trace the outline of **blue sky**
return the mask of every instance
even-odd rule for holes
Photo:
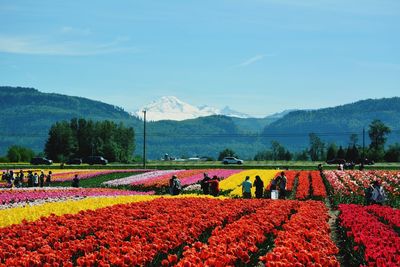
[[[124,0],[106,1],[92,0],[78,1],[38,0],[32,1],[0,0],[0,85],[35,87],[41,91],[81,96],[120,106],[131,111],[161,96],[173,95],[194,105],[209,105],[222,108],[226,105],[245,113],[260,116],[294,108],[308,109],[339,105],[363,99],[400,96],[400,0],[269,0],[223,1],[219,0],[185,1],[142,1]]]

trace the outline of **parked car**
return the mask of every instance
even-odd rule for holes
[[[85,163],[86,163],[90,165],[98,164],[105,165],[108,163],[108,162],[109,161],[101,156],[90,156],[86,158]]]
[[[225,157],[224,159],[223,157],[222,163],[225,164],[243,164],[244,162],[244,161],[235,157]]]
[[[360,159],[356,160],[355,164],[361,164],[363,162],[364,165],[374,165],[375,162],[373,160],[369,160],[368,158],[363,159],[365,160]]]
[[[345,159],[337,158],[333,158],[335,159],[327,160],[326,163],[329,164],[345,164],[346,162],[346,160]]]
[[[44,157],[36,157],[32,158],[32,159],[30,163],[33,165],[50,165],[54,162],[53,161]]]
[[[78,165],[82,164],[82,159],[80,158],[75,158],[68,160],[66,163],[66,164],[71,165]]]

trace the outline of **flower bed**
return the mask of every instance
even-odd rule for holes
[[[302,245],[292,252],[298,262],[315,266],[319,263],[325,266],[335,266],[335,248],[331,246],[326,224],[327,213],[321,202],[307,201],[260,200],[256,199],[249,200],[235,199],[220,200],[215,198],[171,197],[120,205],[106,206],[95,210],[77,211],[69,215],[43,217],[33,222],[22,221],[18,224],[0,229],[0,266],[139,266],[229,266],[249,264],[253,266],[257,264],[259,255],[265,255],[274,243],[277,249],[283,246],[298,243]],[[271,253],[276,257],[280,255],[283,259],[291,254],[280,254],[274,249]],[[69,202],[64,208],[81,205],[73,205]],[[150,196],[140,200],[150,200]]]
[[[288,223],[283,225],[283,230],[279,231],[275,240],[275,248],[270,252],[259,259],[264,262],[266,266],[339,266],[339,263],[335,256],[340,251],[331,240],[329,235],[330,229],[327,223],[329,217],[327,209],[323,203],[319,201],[309,201],[305,202],[301,202],[298,212],[291,217]]]
[[[0,190],[0,205],[22,202],[28,202],[41,199],[52,199],[74,197],[103,196],[109,196],[132,195],[143,194],[142,192],[138,192],[122,190],[118,190],[102,188],[19,188],[17,189]],[[145,193],[149,195],[149,192]]]
[[[372,208],[353,204],[342,204],[338,206],[341,213],[339,217],[340,221],[340,226],[342,230],[343,237],[347,239],[347,246],[349,250],[347,257],[349,262],[352,264],[372,266],[397,266],[400,261],[400,238],[399,236],[390,225],[385,224],[379,220],[379,217],[372,215],[368,212]]]
[[[270,201],[259,207],[255,213],[247,215],[223,228],[219,227],[214,230],[207,243],[196,242],[189,247],[183,253],[183,257],[176,266],[190,266],[190,264],[203,264],[206,266],[229,266],[249,264],[251,260],[251,256],[256,254],[259,250],[257,246],[267,241],[268,235],[272,235],[275,228],[286,222],[292,212],[298,208],[299,203],[296,202]],[[240,240],[240,242],[233,242],[236,240]]]
[[[300,171],[298,177],[298,184],[296,194],[296,199],[304,200],[305,199],[309,198],[310,194],[310,187],[309,172],[307,171]]]
[[[333,189],[333,196],[331,196],[335,205],[342,203],[353,203],[360,204],[364,203],[364,190],[374,181],[378,181],[381,183],[388,195],[388,203],[395,207],[400,207],[400,172],[392,171],[324,171],[324,175],[327,180]]]
[[[232,175],[226,179],[220,182],[220,188],[221,190],[230,191],[230,196],[235,197],[241,197],[242,195],[242,183],[245,179],[246,175],[250,177],[250,181],[253,183],[256,175],[259,175],[265,185],[269,184],[270,182],[275,176],[278,171],[274,170],[259,170],[256,169],[252,170],[248,170],[237,173]],[[255,190],[254,186],[252,189],[252,194],[254,197]]]
[[[327,195],[326,189],[319,171],[311,171],[310,174],[311,181],[312,193],[313,198],[322,199],[328,196]]]

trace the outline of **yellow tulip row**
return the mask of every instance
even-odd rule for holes
[[[252,183],[254,183],[255,177],[257,175],[259,175],[261,179],[264,183],[264,187],[266,187],[279,171],[277,170],[271,170],[251,169],[253,170],[248,170],[235,174],[224,180],[220,182],[220,189],[223,190],[232,190],[229,196],[236,197],[242,196],[242,186],[241,188],[242,183],[245,179],[246,176],[249,176]],[[255,192],[255,188],[253,186],[252,191],[253,196]]]

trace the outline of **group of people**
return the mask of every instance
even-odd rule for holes
[[[242,184],[242,190],[243,198],[247,198],[248,199],[252,197],[251,192],[251,188],[255,186],[255,197],[258,198],[263,198],[264,196],[264,183],[261,179],[259,175],[257,175],[253,184],[251,183],[250,178],[249,176],[246,176],[245,180]],[[270,196],[274,192],[278,193],[280,199],[285,199],[286,197],[286,189],[287,179],[284,172],[281,172],[279,176],[275,177],[271,182],[270,189]]]
[[[251,182],[249,176],[246,176],[244,181],[241,183],[243,198],[252,198],[251,188],[255,187],[255,198],[262,198],[266,196],[265,191],[264,183],[259,175],[256,175],[254,183]],[[199,182],[204,195],[208,195],[217,196],[220,194],[219,183],[221,179],[215,175],[211,178],[207,173],[203,173],[203,179]],[[275,177],[271,182],[270,193],[274,191],[278,194],[280,199],[286,199],[286,187],[287,179],[284,172],[281,172],[279,176]],[[173,175],[169,182],[169,193],[172,195],[179,195],[182,191],[182,185],[180,181],[176,175]]]
[[[2,177],[2,181],[6,181],[8,187],[39,187],[50,186],[52,178],[52,173],[50,170],[47,175],[42,170],[39,174],[30,170],[28,172],[26,176],[22,170],[18,171],[20,172],[15,174],[13,170],[8,170],[3,172]]]
[[[200,183],[202,191],[206,195],[218,196],[220,192],[219,185],[220,178],[215,175],[211,178],[212,177],[209,177],[207,173],[203,173],[204,176]]]

